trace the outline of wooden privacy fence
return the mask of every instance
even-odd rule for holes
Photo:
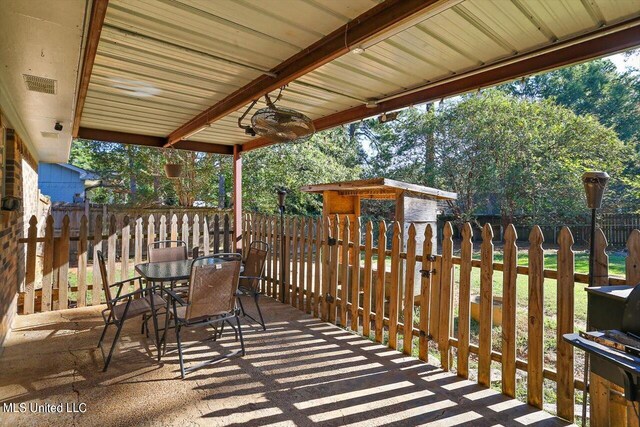
[[[158,221],[153,214],[136,218],[110,216],[104,220],[101,215],[96,216],[94,225],[90,228],[86,216],[82,215],[78,231],[71,230],[69,217],[65,215],[59,224],[55,224],[53,215],[47,216],[43,228],[34,215],[30,220],[27,237],[19,240],[26,247],[24,290],[19,293],[18,310],[23,314],[100,304],[103,299],[103,290],[97,263],[93,263],[96,251],[101,250],[106,256],[108,275],[111,281],[132,277],[134,273],[134,265],[147,261],[147,248],[150,243],[161,240],[182,240],[186,242],[190,254],[194,247],[199,247],[201,253],[207,254],[221,251],[228,252],[232,247],[232,222],[229,214],[200,217],[197,213],[190,219],[185,213],[182,217],[161,215]]]
[[[542,229],[534,225],[528,237],[529,245],[526,265],[520,264],[515,227],[510,226],[505,230],[503,262],[495,262],[492,227],[488,224],[481,230],[482,243],[479,253],[473,252],[471,224],[464,224],[460,254],[454,257],[451,222],[444,225],[441,255],[431,244],[432,228],[426,227],[421,254],[417,255],[416,227],[411,223],[407,241],[403,243],[401,225],[395,222],[388,225],[394,232],[387,240],[387,224],[381,222],[378,227],[378,247],[373,246],[373,222],[351,224],[348,217],[319,219],[303,218],[285,218],[283,239],[279,218],[253,215],[244,217],[243,243],[245,248],[254,240],[266,241],[273,249],[267,261],[263,291],[269,296],[280,299],[283,280],[285,302],[316,317],[334,323],[428,362],[430,353],[437,354],[444,371],[453,369],[463,378],[475,378],[483,387],[495,382],[498,371],[501,390],[506,396],[515,397],[518,387],[525,387],[527,403],[538,408],[543,406],[545,381],[552,383],[557,398],[555,403],[558,416],[573,421],[576,389],[583,389],[581,365],[574,363],[574,349],[562,340],[562,335],[584,327],[585,319],[575,316],[576,296],[586,299],[586,292],[578,288],[588,283],[588,274],[576,272],[572,232],[566,227],[560,231],[556,270],[545,269]],[[596,240],[596,276],[598,285],[640,284],[640,231],[634,229],[627,241],[626,277],[610,277],[608,271],[607,242],[602,230],[598,230]],[[592,374],[591,419],[606,425],[635,420],[632,407],[627,407],[617,388]],[[471,317],[472,292],[479,293],[479,312],[477,321]],[[502,298],[502,319],[499,325],[494,318],[496,296]],[[283,273],[280,261],[285,256]],[[491,369],[496,362],[501,369]]]

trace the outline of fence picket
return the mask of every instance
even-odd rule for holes
[[[404,306],[403,319],[404,323],[403,338],[403,352],[408,355],[412,355],[413,333],[414,293],[416,254],[416,229],[414,224],[410,224],[408,232],[407,248],[406,257],[407,255],[406,269],[406,277],[404,293]]]
[[[93,254],[92,300],[92,305],[98,305],[101,303],[102,289],[102,285],[100,277],[97,254],[98,250],[102,251],[102,234],[103,230],[102,219],[102,215],[96,215],[94,225]]]
[[[142,263],[143,257],[143,219],[140,217],[135,220],[135,228],[134,233],[135,231],[134,242],[134,263],[138,264]]]
[[[402,233],[399,222],[395,220],[393,227],[393,233],[391,245],[391,260],[390,283],[389,308],[388,310],[389,322],[389,346],[393,349],[397,349],[397,332],[399,305],[400,269],[401,267],[400,253],[401,243],[401,233]]]
[[[316,222],[316,238],[315,251],[316,249],[315,258],[315,273],[313,291],[314,289],[313,312],[314,317],[318,317],[320,308],[321,284],[324,280],[323,273],[323,258],[324,246],[322,245],[323,233],[323,222],[321,216]]]
[[[540,227],[534,226],[529,237],[530,246],[528,254],[529,258],[529,264],[528,291],[529,295],[528,320],[528,357],[527,380],[527,404],[542,409],[543,385],[543,326],[544,320],[543,316],[544,292],[544,254],[542,246],[544,238]]]
[[[375,340],[381,344],[383,337],[384,315],[385,293],[386,252],[386,224],[384,221],[380,221],[379,226],[378,245],[377,252],[378,256],[377,261],[377,274],[375,288]]]
[[[219,253],[220,251],[220,219],[218,214],[214,214],[214,230],[215,230],[214,234],[213,253]],[[245,234],[248,234],[250,228],[246,228],[246,230]],[[247,243],[246,241],[244,246],[248,248],[248,241]]]
[[[574,293],[575,285],[574,281],[575,261],[573,249],[574,240],[569,228],[563,227],[560,232],[559,239],[560,246],[557,255],[557,267],[558,271],[557,290],[557,371],[558,375],[557,384],[557,415],[568,420],[573,420],[574,416],[574,369],[573,346],[562,339],[564,334],[573,333],[574,325]]]
[[[298,290],[299,288],[298,301],[298,308],[303,311],[305,310],[305,297],[309,298],[308,294],[306,294],[306,236],[306,224],[307,222],[303,217],[300,221],[300,252],[299,257],[300,263],[299,270],[298,275],[299,273],[299,283]]]
[[[594,270],[594,286],[605,286],[609,285],[609,258],[606,251],[608,244],[607,240],[601,228],[597,228],[595,235]]]
[[[351,226],[349,216],[345,214],[344,223],[342,227],[342,241],[340,267],[340,297],[341,301],[340,306],[340,325],[346,328],[347,324],[347,311],[349,280],[349,240],[351,231],[350,230]]]
[[[52,292],[54,281],[53,274],[54,264],[53,266],[54,256],[54,240],[53,219],[50,215],[46,217],[45,236],[43,247],[43,273],[41,299],[41,311],[48,311],[52,309]]]
[[[37,228],[37,219],[35,215],[29,219],[29,227],[27,233],[26,266],[25,267],[25,292],[23,308],[23,314],[31,314],[35,312],[35,292],[36,270],[36,255],[37,241],[36,243],[38,229]]]
[[[129,271],[130,247],[130,225],[129,216],[125,215],[122,221],[121,238],[121,281],[130,278]]]
[[[457,375],[468,380],[469,375],[468,368],[470,328],[470,322],[471,276],[472,268],[471,264],[473,249],[473,231],[470,223],[466,222],[462,230],[460,275],[459,284],[459,310],[458,333],[457,362]]]
[[[362,319],[363,335],[368,338],[370,337],[371,322],[370,315],[371,317],[372,289],[372,281],[373,241],[373,223],[369,220],[366,225],[365,236],[365,250],[364,261],[363,284],[363,315]]]
[[[440,279],[440,290],[439,335],[438,347],[440,352],[442,369],[446,371],[450,370],[452,361],[451,352],[451,348],[449,344],[449,338],[451,335],[452,294],[453,276],[453,243],[452,239],[453,231],[452,224],[448,221],[443,229],[442,252],[442,267]]]
[[[640,282],[640,230],[634,229],[629,235],[626,247],[627,247],[627,256],[625,261],[626,267],[626,281],[628,285],[634,286]]]
[[[63,219],[62,228],[59,242],[59,249],[60,253],[59,257],[58,280],[58,293],[59,309],[68,309],[69,267],[70,232],[70,219],[68,215],[65,215]]]
[[[291,236],[289,240],[291,244],[290,255],[291,253],[291,278],[290,282],[291,290],[291,296],[290,303],[293,307],[297,307],[298,301],[299,282],[298,275],[298,247],[299,241],[298,218],[293,218],[292,223],[292,229]]]
[[[153,215],[149,215],[147,225],[147,241],[145,245],[148,251],[149,246],[156,241],[155,222],[155,218]],[[186,213],[185,216],[186,218]],[[148,258],[148,253],[147,256]]]
[[[165,214],[160,216],[159,227],[159,240],[162,241],[167,240],[167,229],[166,218]]]
[[[431,224],[427,224],[424,234],[421,281],[420,308],[420,312],[419,327],[420,331],[419,338],[419,360],[428,361],[429,326],[429,316],[431,296],[431,281],[433,265],[432,257],[433,253],[433,246],[432,242],[433,232]]]
[[[479,350],[478,361],[478,384],[489,387],[490,383],[492,339],[491,335],[493,319],[493,269],[494,247],[492,242],[494,235],[491,225],[487,223],[483,226],[481,252],[481,272],[480,295],[480,317],[479,342],[478,346]]]
[[[502,323],[502,393],[515,399],[516,385],[516,297],[517,275],[518,249],[516,245],[517,238],[516,229],[511,223],[507,228],[504,235],[504,251],[503,260],[504,264],[503,279],[503,295],[502,308],[503,312]]]
[[[331,300],[329,306],[329,323],[336,323],[337,306],[337,297],[339,265],[339,247],[337,243],[340,236],[339,232],[340,228],[340,220],[338,215],[335,215],[332,225],[332,232],[331,236],[334,240],[330,248],[330,257],[331,261],[330,268],[330,290]]]
[[[108,247],[107,254],[107,261],[108,277],[111,282],[116,282],[116,253],[117,231],[116,217],[112,214],[110,218],[108,232],[108,238],[107,243]]]
[[[83,307],[86,305],[87,293],[87,275],[88,253],[88,218],[84,214],[80,221],[79,239],[78,246],[78,264],[77,283],[78,287],[77,296],[77,307]]]
[[[175,241],[179,240],[178,239],[178,219],[176,214],[171,215],[170,224],[170,240]]]
[[[187,251],[191,250],[189,235],[189,219],[186,213],[182,216],[181,227],[181,240],[184,241],[187,246]]]
[[[202,237],[203,245],[203,251],[202,253],[206,256],[210,255],[210,229],[208,221],[208,219],[205,215],[203,218],[203,239]]]
[[[193,219],[192,232],[193,232],[192,249],[195,248],[200,248],[200,219],[198,214],[196,214]]]
[[[229,215],[225,213],[224,217],[223,228],[224,232],[223,237],[223,251],[226,252],[230,252],[232,247],[234,251],[235,249],[235,243],[234,241],[232,246],[231,244],[230,221]]]
[[[353,262],[351,268],[351,303],[350,326],[352,331],[358,332],[359,328],[360,287],[360,259],[361,253],[360,249],[361,239],[361,221],[360,217],[356,217],[353,226],[352,234],[354,237],[352,252],[352,258]]]

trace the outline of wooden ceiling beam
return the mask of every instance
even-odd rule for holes
[[[150,147],[163,148],[167,141],[165,137],[152,136],[122,132],[80,127],[77,136],[79,138],[107,142],[146,146]],[[178,149],[228,155],[233,155],[233,146],[210,143],[198,141],[181,141],[172,147]]]
[[[205,126],[243,107],[253,100],[279,88],[348,52],[352,48],[415,17],[427,10],[441,10],[444,5],[449,5],[451,0],[387,0],[362,14],[343,26],[289,58],[269,71],[277,76],[262,75],[202,112],[170,134],[166,146],[171,145],[197,132]]]
[[[323,130],[413,105],[437,100],[496,85],[522,77],[608,55],[635,47],[640,45],[640,17],[632,21],[619,24],[620,30],[615,32],[615,26],[604,28],[597,33],[589,35],[582,41],[570,40],[564,43],[562,47],[554,46],[530,53],[521,60],[510,59],[498,64],[492,65],[489,69],[469,72],[467,76],[459,76],[414,92],[409,93],[377,104],[376,108],[368,108],[363,104],[313,121],[317,131]],[[243,144],[243,151],[247,151],[276,144],[276,143],[264,137],[259,137]]]
[[[85,47],[80,77],[80,81],[75,106],[75,110],[72,131],[73,137],[77,137],[88,88],[90,80],[101,33],[108,5],[108,0],[92,0],[91,14]]]

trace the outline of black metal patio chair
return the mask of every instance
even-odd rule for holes
[[[161,262],[185,260],[188,259],[186,242],[179,240],[174,241],[170,240],[164,240],[160,241],[154,242],[148,246],[148,258],[149,262]]]
[[[244,264],[244,270],[241,275],[238,292],[238,299],[243,316],[248,317],[258,323],[266,330],[266,326],[259,304],[259,297],[261,294],[260,283],[264,278],[264,273],[267,256],[270,250],[270,246],[266,242],[260,241],[253,241],[250,245]],[[246,313],[240,297],[243,296],[251,296],[254,300],[259,318],[259,320]]]
[[[153,316],[153,312],[164,308],[166,303],[162,297],[152,292],[152,288],[144,287],[140,276],[114,283],[109,283],[107,271],[103,254],[101,251],[97,251],[97,259],[106,299],[107,307],[102,313],[105,325],[98,343],[97,347],[101,349],[104,361],[104,365],[103,372],[106,372],[111,360],[116,345],[121,333],[124,323],[128,319],[142,315],[143,323],[142,334],[145,330],[145,325],[149,318],[153,318],[156,337],[156,342],[158,342],[158,330],[156,316]],[[102,346],[102,342],[110,325],[115,325],[117,328],[110,350],[106,359]],[[130,284],[138,282],[139,288],[135,291],[122,294],[123,288],[125,284]],[[115,297],[112,296],[111,288],[117,287]]]
[[[237,259],[226,260],[222,263],[208,263],[207,259],[220,258],[215,254],[214,256],[202,257],[193,261],[188,293],[189,298],[187,302],[176,293],[170,290],[166,291],[171,299],[172,309],[171,314],[174,324],[182,379],[187,373],[238,354],[234,352],[216,357],[189,368],[184,368],[184,357],[180,332],[184,328],[216,326],[212,339],[216,339],[218,335],[217,326],[228,322],[231,326],[234,319],[238,330],[234,327],[236,338],[240,340],[241,348],[240,354],[245,355],[245,349],[239,317],[240,310],[236,307],[236,299],[241,261]]]

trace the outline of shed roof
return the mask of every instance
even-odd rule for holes
[[[457,193],[447,191],[415,184],[408,183],[381,177],[370,179],[347,181],[331,183],[317,184],[302,186],[300,191],[315,193],[320,193],[326,191],[336,191],[342,195],[356,195],[365,198],[395,198],[400,191],[407,191],[418,194],[441,200],[453,200],[457,199]]]

